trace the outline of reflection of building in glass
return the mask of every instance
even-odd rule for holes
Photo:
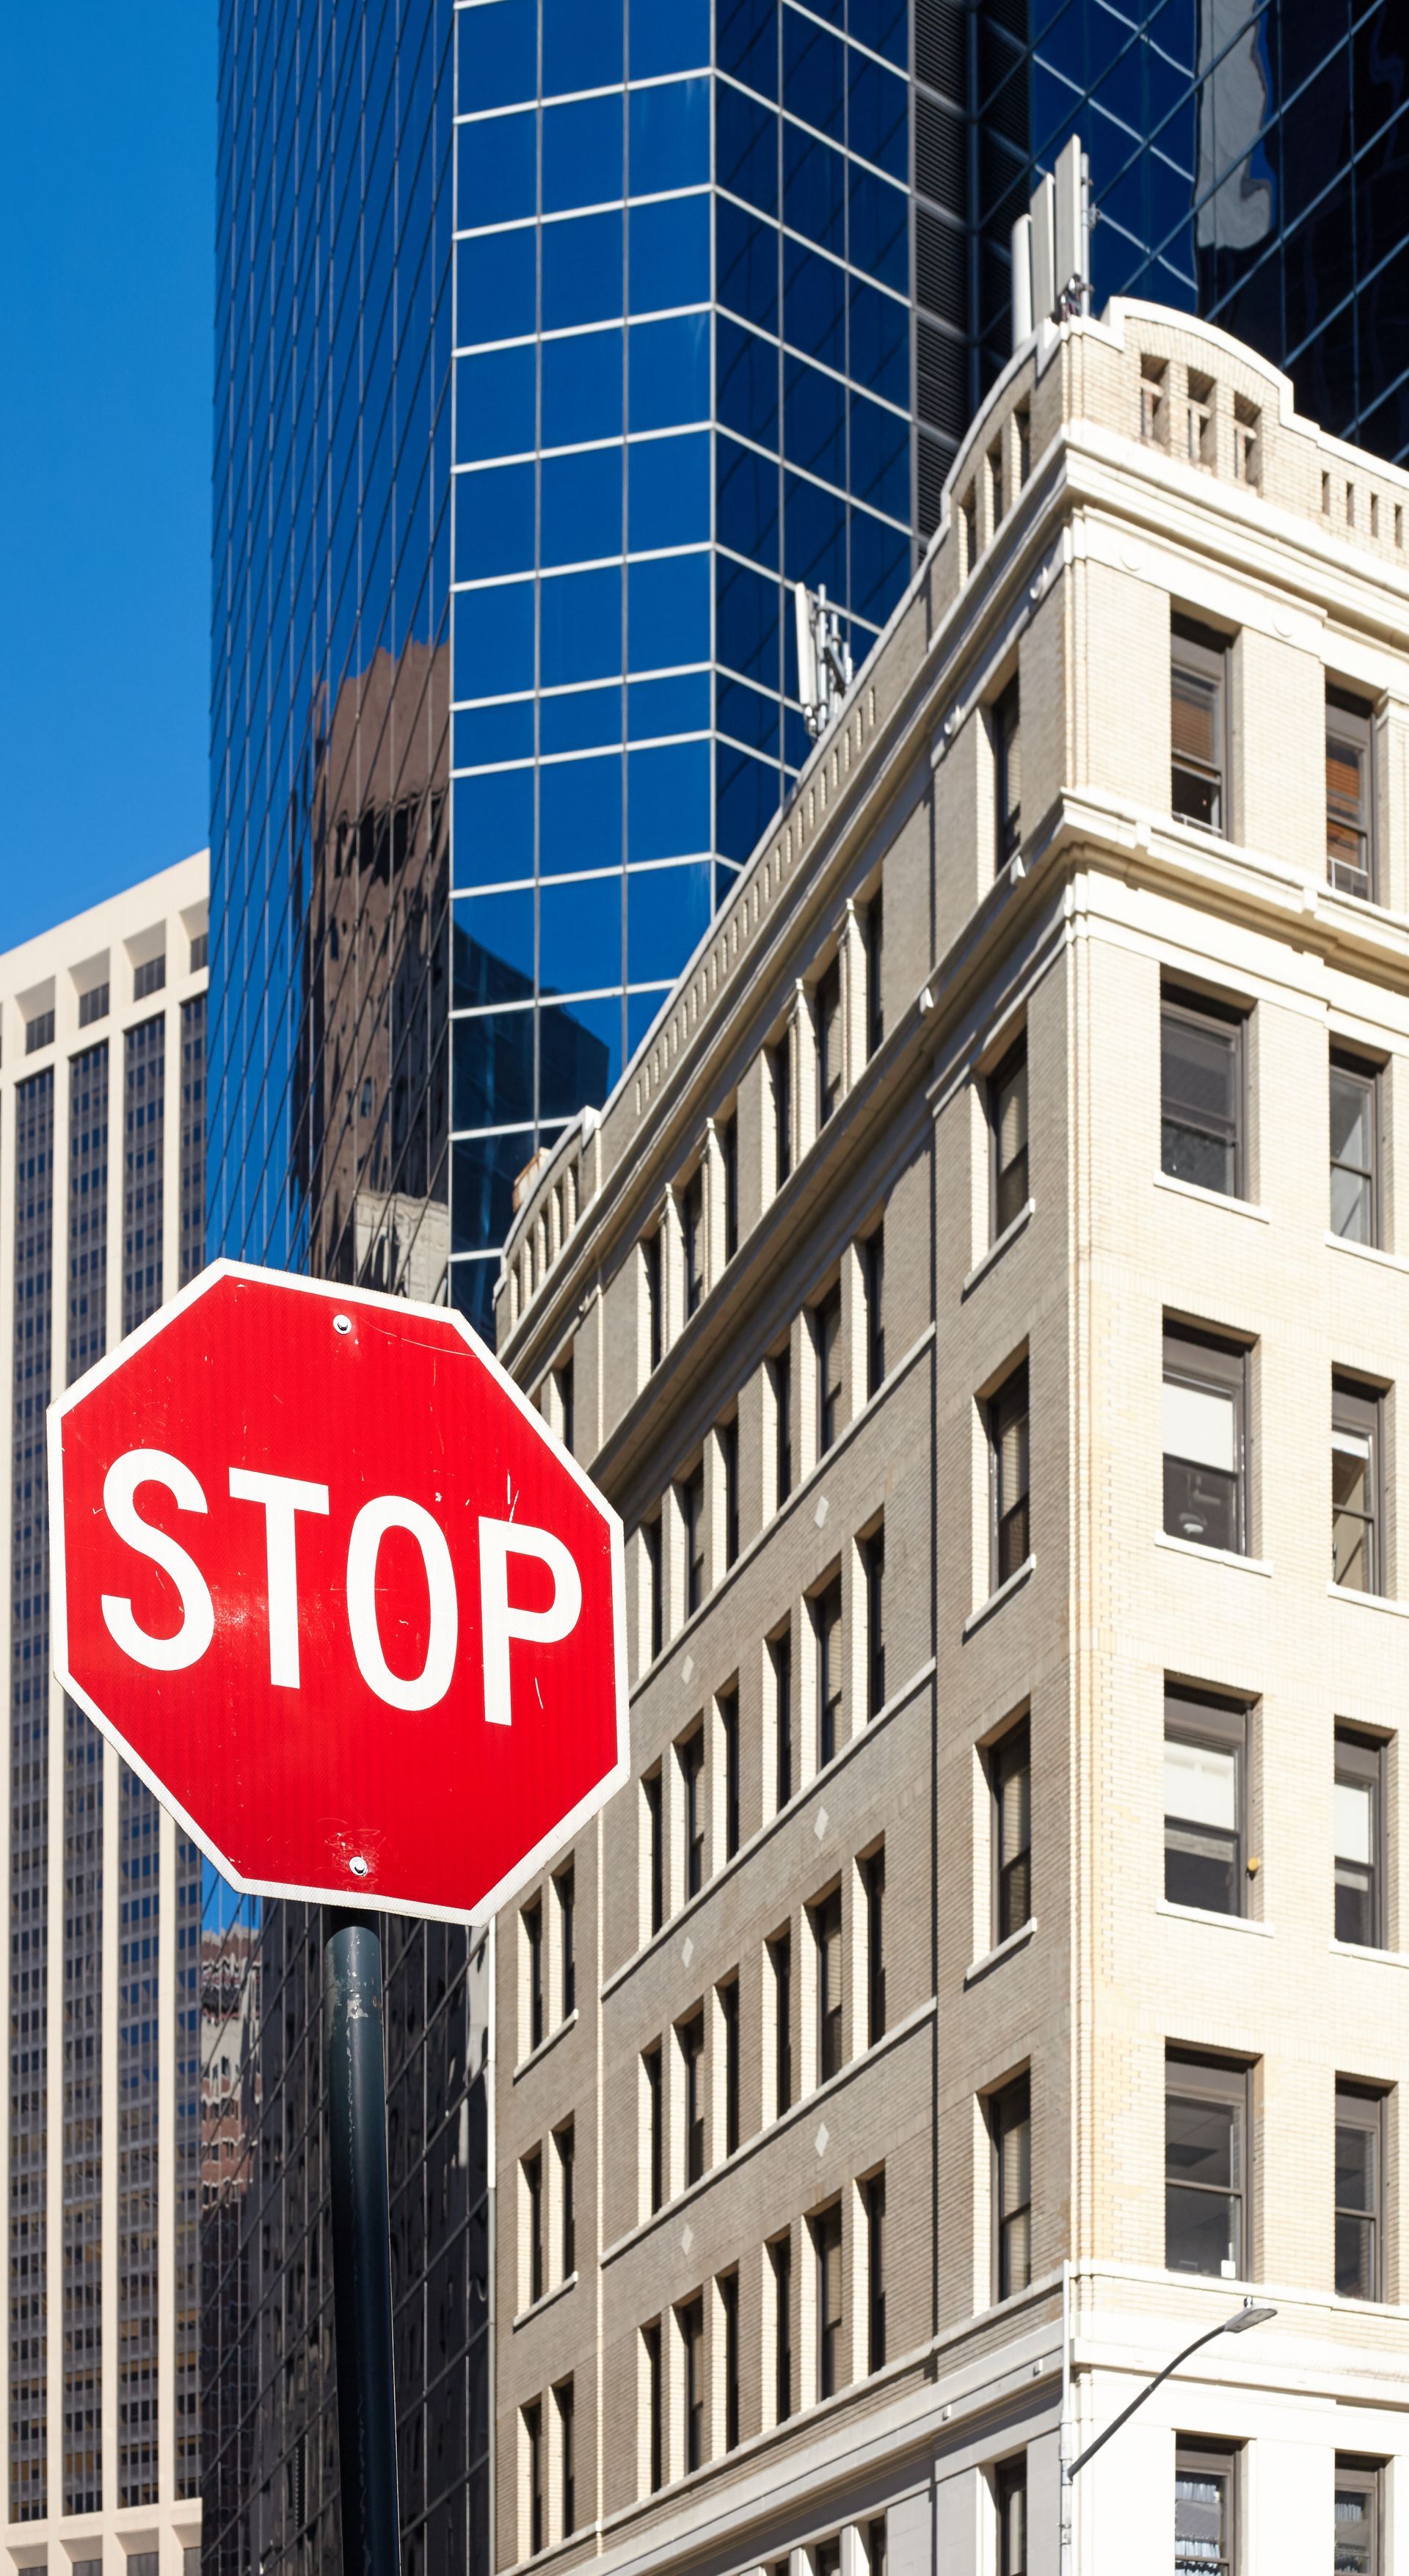
[[[1048,170],[1073,129],[1089,153],[1098,219],[1092,247],[1096,309],[1113,293],[1134,294],[1199,312],[1257,348],[1291,374],[1300,408],[1327,428],[1397,460],[1409,449],[1409,27],[1387,0],[1356,6],[1301,0],[1177,0],[1140,18],[1035,0],[986,0],[977,13],[979,195],[972,220],[978,237],[977,394],[1008,358],[1008,233],[1038,166]]]
[[[328,733],[317,744],[313,800],[311,897],[304,925],[301,1039],[295,1082],[296,1169],[309,1214],[309,1266],[323,1275],[363,1281],[433,1301],[443,1296],[448,1245],[445,1169],[447,1002],[446,992],[448,651],[410,642],[395,661],[383,651],[339,688]]]
[[[23,2562],[100,2560],[122,2531],[125,2553],[195,2547],[200,2526],[197,2221],[200,2103],[195,1959],[201,1863],[193,1846],[50,1677],[45,1406],[191,1275],[203,1236],[206,863],[198,856],[25,945],[0,960],[0,1407],[10,1424],[10,1578],[0,1613],[9,1683],[7,1967],[10,2027],[7,2133],[6,2521],[23,2529]]]

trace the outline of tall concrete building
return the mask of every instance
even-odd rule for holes
[[[5,954],[0,969],[0,1389],[11,1459],[0,1502],[10,1574],[0,1610],[9,1698],[8,1757],[3,1769],[9,2043],[5,2118],[0,2138],[8,2242],[6,2331],[0,2346],[7,2453],[3,2566],[169,2576],[197,2563],[200,2522],[198,2195],[202,2127],[199,2025],[200,1855],[50,1677],[45,1413],[48,1403],[204,1262],[207,862],[201,853]]]
[[[506,1248],[498,1349],[627,1521],[633,1780],[496,1927],[495,2565],[860,2576],[1384,2572],[1409,2565],[1404,1727],[1406,1186],[1409,1145],[1409,478],[1297,416],[1287,379],[1221,331],[1155,305],[1113,302],[1103,318],[1044,328],[998,379],[956,456],[937,544],[603,1116],[583,1116],[539,1169]],[[1200,2333],[1214,2337],[1079,2474],[1065,2550],[1060,2469]]]

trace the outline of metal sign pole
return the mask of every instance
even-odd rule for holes
[[[324,2007],[331,2162],[330,2189],[334,2276],[343,2562],[345,2576],[400,2576],[400,2554],[394,2398],[381,1926],[374,1915],[329,1906],[324,1909]]]

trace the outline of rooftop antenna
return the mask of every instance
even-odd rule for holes
[[[1056,324],[1090,312],[1089,235],[1094,219],[1090,201],[1090,166],[1077,135],[1071,136],[1059,157],[1053,173],[1042,175],[1032,196],[1028,214],[1018,218],[1011,229],[1013,348],[1019,348],[1044,320]]]
[[[807,732],[814,742],[824,733],[853,678],[852,656],[842,636],[838,613],[828,605],[825,584],[819,586],[815,596],[799,581],[794,588],[795,619],[799,696]]]

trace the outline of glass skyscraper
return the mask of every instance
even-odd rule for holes
[[[1050,169],[1068,134],[1078,132],[1090,159],[1097,224],[1091,241],[1095,310],[1118,292],[1195,310],[1256,347],[1291,375],[1300,409],[1324,427],[1397,462],[1409,455],[1409,20],[1381,0],[1178,0],[1120,10],[1100,0],[990,0],[974,14],[978,332],[985,383],[1008,353],[1008,230],[1037,169]]]

